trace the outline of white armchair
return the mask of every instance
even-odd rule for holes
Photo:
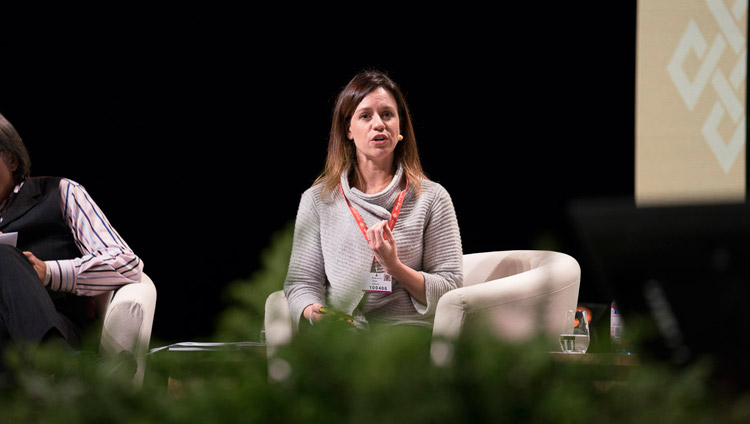
[[[452,290],[442,296],[438,302],[433,326],[432,355],[433,361],[440,364],[450,360],[450,344],[457,339],[466,326],[477,320],[488,322],[493,334],[501,340],[521,340],[540,334],[546,334],[557,343],[557,338],[563,329],[566,312],[570,309],[575,310],[577,305],[581,271],[578,263],[573,257],[560,252],[536,250],[514,250],[467,254],[463,256],[464,272],[463,287]],[[282,291],[276,291],[266,299],[264,324],[269,359],[275,354],[277,348],[290,342],[295,332],[287,302]]]
[[[456,340],[467,324],[478,320],[487,325],[498,339],[509,341],[523,340],[540,334],[547,335],[556,347],[558,336],[562,332],[567,311],[576,309],[578,298],[581,271],[578,263],[573,257],[560,252],[536,250],[514,250],[477,253],[464,255],[464,274],[463,287],[451,291],[442,296],[438,302],[433,328],[432,359],[439,364],[449,361],[451,357],[450,343]]]
[[[155,310],[156,298],[156,289],[154,283],[144,272],[140,282],[126,285],[115,291],[100,295],[95,298],[99,312],[99,316],[103,316],[101,341],[99,349],[102,355],[115,355],[124,351],[132,354],[136,362],[137,367],[133,380],[135,386],[140,387],[143,381],[146,363],[146,357],[149,347]]]

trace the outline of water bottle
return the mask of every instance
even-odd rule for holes
[[[614,299],[611,303],[610,326],[610,334],[612,345],[615,351],[615,352],[619,353],[621,349],[622,335],[622,323],[619,311],[617,304]]]

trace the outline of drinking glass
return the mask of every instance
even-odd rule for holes
[[[585,311],[581,310],[569,310],[566,314],[566,320],[563,332],[560,336],[560,345],[563,352],[568,353],[585,353],[589,347],[590,339],[590,334],[588,322],[588,318]]]

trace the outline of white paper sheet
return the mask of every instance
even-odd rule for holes
[[[15,247],[16,245],[18,232],[11,232],[9,233],[0,233],[0,244],[4,244],[11,245]]]

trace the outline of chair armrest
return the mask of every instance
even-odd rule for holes
[[[497,336],[506,339],[518,339],[527,337],[540,332],[555,334],[561,332],[565,314],[568,309],[575,309],[580,282],[580,267],[574,258],[558,252],[553,258],[546,260],[535,268],[502,278],[455,289],[443,295],[437,305],[432,337],[452,339],[457,338],[468,317],[476,314],[488,319]]]
[[[138,382],[142,381],[145,368],[145,360],[149,346],[155,310],[156,296],[156,288],[152,281],[147,275],[143,274],[140,282],[126,285],[117,290],[107,308],[104,316],[100,346],[100,353],[107,355],[114,355],[124,351],[132,353],[137,363],[137,369],[134,381]]]
[[[287,344],[291,342],[294,331],[294,326],[292,321],[288,304],[282,289],[269,295],[266,301],[265,308],[264,327],[265,331],[267,352],[269,357],[274,355],[276,348]]]

